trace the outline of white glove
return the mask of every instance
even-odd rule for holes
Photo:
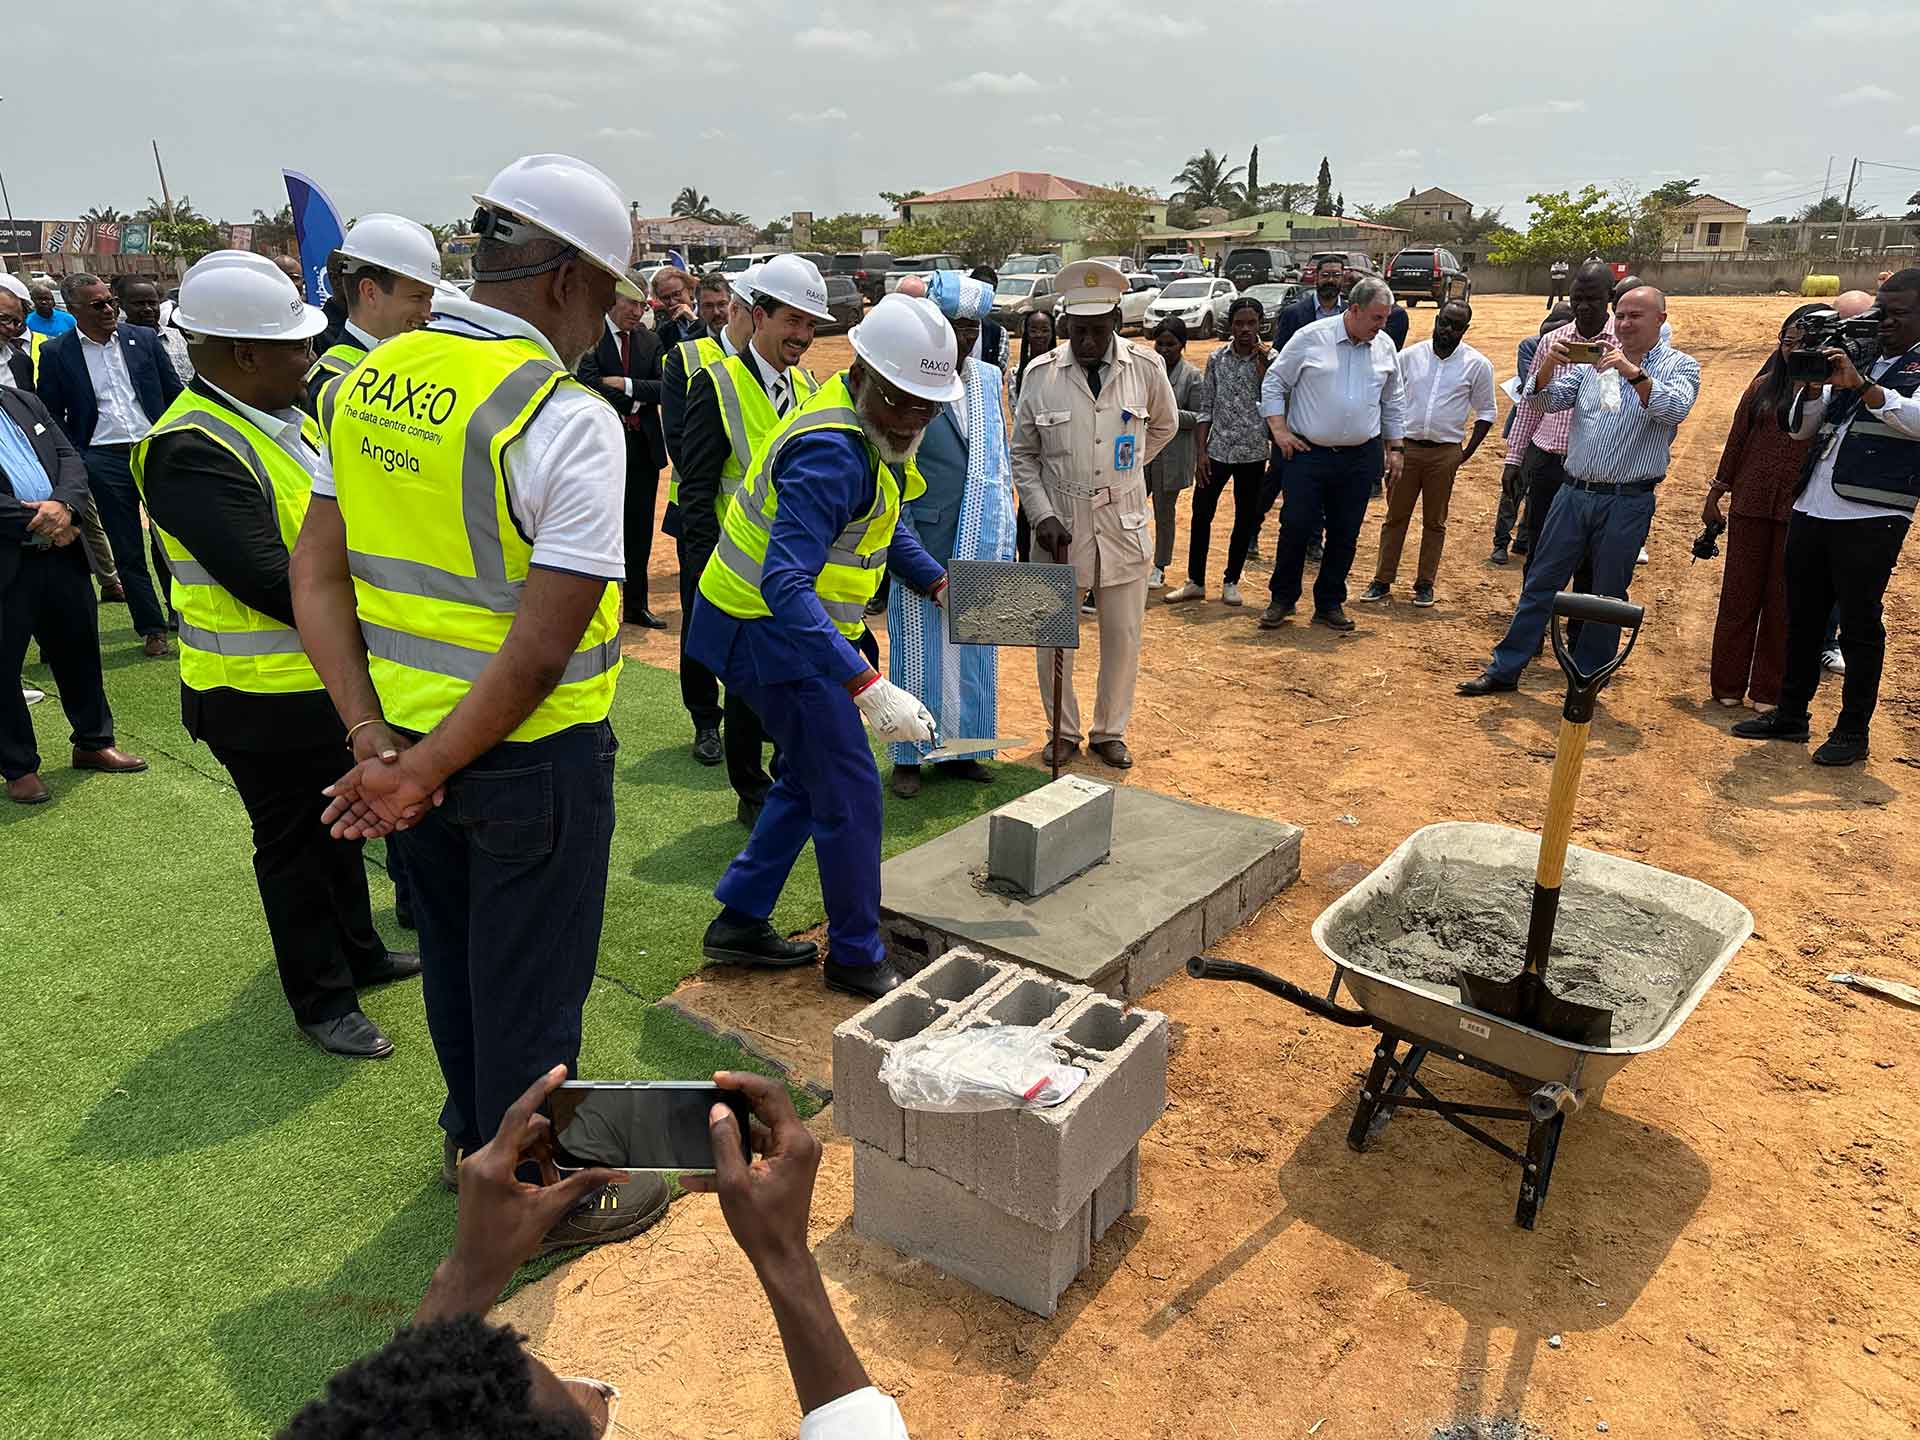
[[[934,737],[934,719],[925,706],[915,696],[884,678],[878,678],[852,697],[874,735],[883,741],[909,743],[932,741]]]

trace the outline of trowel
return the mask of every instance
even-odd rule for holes
[[[982,752],[1005,750],[1027,743],[1023,737],[961,737],[937,738],[936,746],[921,756],[921,762],[938,762],[959,756],[976,755]]]
[[[1455,976],[1464,1004],[1575,1043],[1600,1046],[1610,1045],[1613,1011],[1554,996],[1546,981],[1546,968],[1556,924],[1566,853],[1595,702],[1601,689],[1625,661],[1635,643],[1644,615],[1643,607],[1624,600],[1576,593],[1559,593],[1553,598],[1551,626],[1554,651],[1568,682],[1537,863],[1523,969],[1511,980],[1495,980],[1460,967]],[[1559,620],[1618,626],[1628,633],[1610,660],[1591,673],[1579,670]]]

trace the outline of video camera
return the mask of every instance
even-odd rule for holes
[[[1691,552],[1696,562],[1700,560],[1712,560],[1720,554],[1718,539],[1727,527],[1724,521],[1708,521],[1693,542]]]
[[[1830,376],[1832,364],[1823,352],[1836,347],[1843,349],[1863,375],[1879,353],[1882,310],[1877,305],[1851,318],[1842,318],[1831,308],[1815,311],[1799,322],[1801,337],[1800,344],[1786,355],[1786,374],[1792,383],[1825,382]]]

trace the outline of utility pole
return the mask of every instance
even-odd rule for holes
[[[167,223],[174,223],[175,219],[168,187],[157,144],[157,139],[153,139],[151,143],[162,194],[163,205],[167,218]],[[184,278],[184,267],[180,255],[176,252],[172,257],[175,279]]]
[[[1843,202],[1842,213],[1837,233],[1835,262],[1839,260],[1845,245],[1847,224],[1852,212],[1851,202],[1860,161],[1855,156],[1850,167],[1845,200]]]

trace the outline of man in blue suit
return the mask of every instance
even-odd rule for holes
[[[78,328],[42,344],[37,387],[41,400],[83,456],[88,480],[129,604],[133,626],[150,658],[169,655],[167,606],[148,573],[139,499],[130,470],[131,452],[183,388],[153,329],[120,321],[118,305],[105,281],[83,272],[65,277],[61,287]],[[159,561],[162,585],[168,577]]]

